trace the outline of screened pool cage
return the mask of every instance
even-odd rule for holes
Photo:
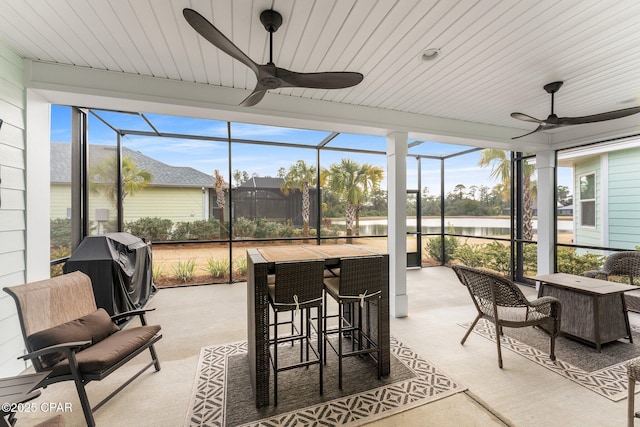
[[[225,283],[246,280],[246,248],[274,244],[298,244],[349,243],[387,252],[387,194],[385,190],[386,137],[313,131],[130,112],[55,106],[65,112],[61,119],[68,128],[70,143],[52,143],[52,274],[59,274],[61,265],[86,236],[115,232],[129,232],[152,244],[154,281],[162,285]],[[501,203],[491,206],[501,225],[473,229],[457,224],[451,207],[465,198],[479,200],[483,197],[459,193],[461,200],[456,201],[456,190],[445,192],[445,184],[457,178],[446,167],[483,149],[409,139],[407,162],[407,261],[410,268],[447,264],[467,251],[486,247],[496,251],[491,262],[504,274],[521,281],[536,265],[527,254],[535,253],[536,241],[526,232],[523,203],[523,171],[535,162],[535,155],[502,151],[510,173],[502,183]],[[330,174],[341,174],[343,188],[349,186],[348,173],[367,175],[355,189],[364,193],[350,215],[344,213],[350,201]],[[278,173],[264,174],[256,164],[268,165]],[[155,152],[172,148],[173,154],[163,157]],[[206,153],[198,156],[199,144],[206,144]],[[205,160],[211,169],[195,168]],[[191,160],[179,160],[193,152]],[[258,163],[246,160],[252,154]],[[254,172],[243,170],[252,165]]]

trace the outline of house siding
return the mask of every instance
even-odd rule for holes
[[[602,244],[601,239],[601,212],[600,208],[601,194],[601,184],[600,161],[600,157],[595,157],[575,165],[574,180],[575,195],[574,212],[575,243],[581,245],[586,245],[599,246]],[[581,226],[581,216],[579,182],[580,176],[591,173],[595,173],[596,191],[596,227],[587,227]]]
[[[68,210],[71,206],[71,186],[63,184],[52,184],[50,190],[50,215],[52,219],[64,218],[68,218]]]
[[[26,239],[25,202],[26,198],[25,173],[26,164],[25,115],[25,89],[23,83],[23,61],[20,57],[0,43],[0,117],[4,122],[0,131],[0,193],[2,204],[0,208],[0,288],[24,283],[26,279]],[[0,292],[0,377],[15,375],[25,368],[24,362],[18,361],[17,357],[23,354],[24,347],[14,303],[8,294]]]
[[[174,222],[188,222],[203,219],[203,196],[201,188],[173,187],[148,187],[132,196],[128,197],[124,203],[124,216],[125,222],[135,220],[141,217],[157,217],[170,219]]]
[[[157,217],[169,219],[174,222],[183,222],[199,220],[203,219],[203,200],[201,188],[171,187],[148,187],[127,197],[124,202],[124,223],[143,217]],[[70,208],[71,199],[70,186],[62,184],[53,184],[51,188],[51,218],[67,218],[67,209]],[[116,210],[104,196],[90,195],[90,221],[94,221],[96,209],[109,209],[109,219],[115,220]]]
[[[609,246],[622,249],[633,249],[640,244],[640,168],[640,148],[609,152],[608,204],[609,214]]]

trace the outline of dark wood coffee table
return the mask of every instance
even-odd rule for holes
[[[562,273],[553,274],[535,276],[531,278],[540,282],[538,296],[553,296],[559,299],[562,305],[561,324],[561,334],[594,345],[601,352],[601,345],[624,337],[633,343],[625,301],[624,292],[640,289],[640,287],[580,276]]]

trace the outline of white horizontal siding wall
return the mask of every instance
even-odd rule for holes
[[[0,215],[0,288],[24,283],[26,279],[26,162],[25,115],[25,89],[23,83],[23,60],[0,43],[0,117],[4,122],[0,131],[0,194],[1,198]],[[14,303],[10,296],[4,292],[0,292],[0,377],[14,375],[25,369],[25,364],[17,359],[23,352],[24,347]]]
[[[132,195],[128,195],[124,202],[124,223],[136,220],[142,217],[157,217],[169,219],[174,222],[188,222],[205,219],[203,215],[203,202],[206,209],[206,201],[200,188],[174,187],[148,187]],[[70,185],[58,184],[51,186],[51,218],[67,218],[67,210],[71,205]],[[90,221],[95,221],[96,209],[108,209],[109,219],[116,221],[116,210],[106,197],[99,195],[91,195],[89,217]]]
[[[608,197],[609,219],[609,246],[624,249],[633,249],[640,244],[640,171],[638,167],[640,163],[640,148],[633,148],[609,153],[609,182]]]
[[[154,217],[167,218],[174,222],[189,222],[203,219],[203,200],[206,204],[201,188],[173,187],[155,187],[149,186],[132,196],[127,197],[124,202],[124,218],[125,222],[135,220],[142,217]]]

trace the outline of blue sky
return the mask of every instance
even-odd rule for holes
[[[162,162],[175,166],[188,166],[210,175],[216,168],[228,177],[228,144],[223,142],[176,138],[164,138],[145,136],[125,135],[122,141],[123,145]],[[310,164],[316,164],[316,150],[310,149],[234,143],[232,147],[232,170],[246,170],[250,176],[255,173],[259,176],[276,176],[280,167],[288,167],[301,159]],[[232,138],[301,144],[313,146],[324,140],[330,132],[286,128],[238,123],[231,123]],[[497,182],[489,177],[490,168],[479,168],[480,151],[446,160],[446,192],[451,191],[457,184],[493,187]],[[144,114],[160,132],[227,138],[227,122],[151,114]],[[384,137],[348,134],[341,134],[329,143],[329,147],[346,147],[380,151],[385,151],[386,141]],[[321,154],[321,163],[325,168],[347,156],[358,163],[368,163],[386,169],[386,156],[323,150]],[[54,142],[70,142],[70,108],[53,105],[52,110],[52,122],[51,137]],[[100,116],[119,129],[152,131],[140,115],[106,112],[100,112]],[[89,115],[89,137],[92,144],[116,145],[116,133],[94,116]],[[436,194],[440,185],[440,160],[423,160],[422,171],[422,187],[428,186],[430,194]],[[437,156],[463,151],[471,147],[426,142],[411,150],[420,154]],[[417,169],[415,159],[407,158],[407,186],[411,189],[417,188]],[[560,167],[558,180],[560,185],[566,185],[572,188],[570,170]]]

